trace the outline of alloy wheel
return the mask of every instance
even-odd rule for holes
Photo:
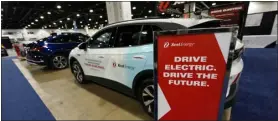
[[[142,92],[142,100],[144,105],[148,112],[148,113],[153,114],[154,106],[154,85],[149,85],[145,87]]]
[[[67,65],[67,59],[63,56],[55,56],[53,59],[53,65],[57,68],[61,69],[66,67]]]
[[[82,72],[80,67],[78,66],[80,65],[74,64],[73,67],[73,72],[78,82],[82,82],[83,78]]]

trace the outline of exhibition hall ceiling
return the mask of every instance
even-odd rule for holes
[[[84,28],[85,24],[90,28],[99,28],[100,26],[104,26],[108,24],[108,21],[105,1],[67,1],[30,1],[2,1],[1,15],[2,29],[17,29],[28,28],[32,29],[51,28],[61,29],[66,28],[73,28],[73,21],[75,20],[78,28]],[[182,16],[180,15],[171,14],[165,13],[158,13],[157,8],[159,2],[153,1],[150,2],[146,1],[137,2],[131,2],[132,18],[145,18],[154,17],[169,18],[174,17],[178,18]],[[230,2],[218,2],[216,3],[212,2],[196,2],[196,10],[204,10],[214,6],[232,3]],[[172,2],[174,8],[179,10],[183,12],[184,5],[189,3],[187,2]]]

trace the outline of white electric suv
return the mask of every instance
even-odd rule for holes
[[[112,89],[134,97],[139,100],[142,105],[144,110],[151,116],[153,116],[154,101],[153,70],[153,31],[184,29],[197,28],[220,27],[220,20],[214,19],[135,19],[116,23],[109,25],[100,30],[84,43],[73,49],[70,53],[69,59],[71,70],[78,83],[84,83],[89,80]],[[234,58],[232,65],[229,86],[226,96],[225,108],[231,107],[237,90],[239,77],[243,69],[243,62],[241,58],[241,54],[243,49],[243,45],[240,40],[237,40],[236,45],[236,50],[233,58]]]

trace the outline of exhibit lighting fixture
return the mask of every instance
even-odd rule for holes
[[[98,24],[98,22],[95,23]]]
[[[52,12],[48,12],[46,13],[50,15],[51,13]]]
[[[107,20],[104,21],[107,22]]]
[[[148,12],[151,13],[153,11],[149,10]]]
[[[102,16],[99,17],[102,18]]]
[[[86,24],[89,26],[91,24]]]
[[[29,24],[28,26],[30,27],[32,25]]]
[[[147,18],[147,16],[144,17]]]
[[[56,25],[55,21],[53,24]]]
[[[82,21],[79,22],[82,23]]]
[[[171,14],[172,18],[174,15],[175,14]]]
[[[61,9],[61,5],[57,5],[57,8],[60,9]]]
[[[135,6],[131,9],[135,10],[137,8]]]
[[[0,10],[3,11],[3,8]]]
[[[77,17],[81,16],[79,15],[81,14],[76,14]]]
[[[91,13],[94,11],[91,9],[88,11]]]
[[[91,21],[91,19],[88,20]]]
[[[41,19],[44,19],[44,16],[40,16]]]
[[[51,27],[51,25],[48,26]]]
[[[32,26],[34,23],[35,22],[31,22]]]
[[[214,6],[217,4],[215,2],[211,4]]]
[[[38,22],[38,19],[35,19],[36,22]]]
[[[62,23],[61,19],[60,22],[61,23]]]
[[[163,15],[166,13],[163,13],[165,12],[161,13]]]
[[[47,26],[43,27],[46,28],[47,28]]]
[[[67,20],[70,20],[70,18],[67,18]]]

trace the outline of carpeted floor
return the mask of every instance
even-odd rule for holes
[[[243,59],[244,59],[244,68],[239,84],[239,88],[236,100],[236,103],[232,111],[232,120],[278,120],[278,83],[277,52],[277,48],[273,48],[257,49],[246,49]]]
[[[55,120],[55,119],[48,109],[28,82],[13,62],[12,59],[16,57],[4,57],[1,62],[2,66],[2,99],[2,120]]]

